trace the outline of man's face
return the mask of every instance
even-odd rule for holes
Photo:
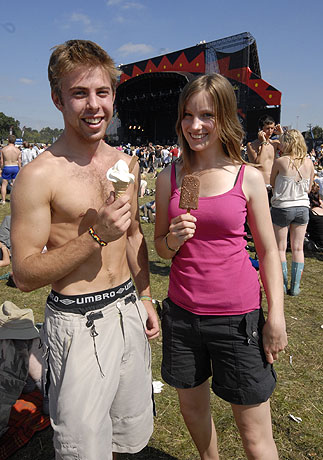
[[[63,114],[65,125],[65,132],[69,135],[75,135],[90,142],[96,142],[100,140],[104,137],[107,127],[113,115],[113,109],[114,97],[108,72],[100,67],[93,67],[81,66],[63,77],[61,83],[61,100],[55,95],[52,96],[56,106]]]
[[[266,124],[264,125],[262,130],[265,134],[266,138],[269,139],[272,135],[275,129],[275,123],[269,123],[271,124]]]

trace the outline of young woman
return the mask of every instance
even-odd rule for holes
[[[272,207],[271,213],[273,224],[281,261],[284,281],[284,291],[287,292],[288,278],[286,255],[288,230],[290,230],[290,239],[292,254],[291,284],[289,293],[294,296],[300,294],[300,281],[304,266],[304,254],[303,247],[306,230],[309,219],[309,208],[310,206],[308,194],[311,190],[314,176],[314,168],[312,160],[306,157],[307,149],[303,136],[298,130],[293,129],[284,133],[280,138],[280,143],[282,148],[283,154],[280,158],[276,159],[273,166],[270,181],[273,188],[273,196],[271,200]]]
[[[172,259],[168,297],[163,303],[162,321],[163,333],[163,352],[162,375],[165,381],[177,389],[182,415],[202,460],[218,460],[217,437],[210,410],[210,391],[208,379],[212,375],[212,390],[221,398],[231,403],[234,416],[241,435],[245,451],[249,459],[270,460],[279,459],[272,434],[269,398],[275,386],[276,378],[272,365],[287,343],[283,306],[283,284],[279,256],[272,227],[265,185],[260,172],[255,168],[244,163],[240,155],[240,145],[243,135],[237,116],[236,98],[230,82],[220,75],[202,75],[186,85],[180,97],[176,128],[182,153],[181,158],[160,173],[157,180],[156,205],[155,243],[158,254],[165,259]],[[197,175],[200,180],[199,208],[188,213],[179,208],[180,187],[183,177],[189,173]],[[266,323],[261,308],[261,296],[257,273],[252,266],[245,248],[244,225],[246,217],[253,235],[260,263],[260,273],[268,301],[268,315]]]

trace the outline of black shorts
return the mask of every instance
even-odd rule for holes
[[[162,376],[166,383],[176,388],[183,389],[196,387],[212,376],[212,388],[215,394],[228,402],[241,405],[252,405],[264,402],[271,396],[276,384],[276,374],[271,364],[267,363],[262,344],[262,331],[265,321],[262,309],[256,310],[246,314],[233,316],[213,316],[195,315],[178,306],[168,298],[163,301],[162,318],[163,346]]]

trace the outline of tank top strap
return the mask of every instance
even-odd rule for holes
[[[171,194],[175,193],[174,192],[177,188],[176,180],[176,176],[175,161],[171,166]]]
[[[289,157],[290,162],[296,170],[299,175],[302,181],[303,177],[299,169],[295,163],[294,159]]]
[[[239,187],[242,191],[242,186],[244,174],[246,164],[242,164],[240,167],[236,177],[234,187]]]

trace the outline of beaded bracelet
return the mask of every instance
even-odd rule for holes
[[[143,300],[147,300],[151,302],[152,302],[152,297],[148,295],[142,295],[141,297],[140,295],[140,300],[143,301]]]
[[[166,233],[168,234],[165,237],[165,242],[167,249],[173,252],[177,252],[179,249],[179,247],[178,247],[175,249],[174,249],[170,247],[169,247],[167,239],[170,233]]]
[[[88,230],[92,238],[102,247],[107,246],[107,243],[98,236],[95,232],[92,226],[91,225]]]

